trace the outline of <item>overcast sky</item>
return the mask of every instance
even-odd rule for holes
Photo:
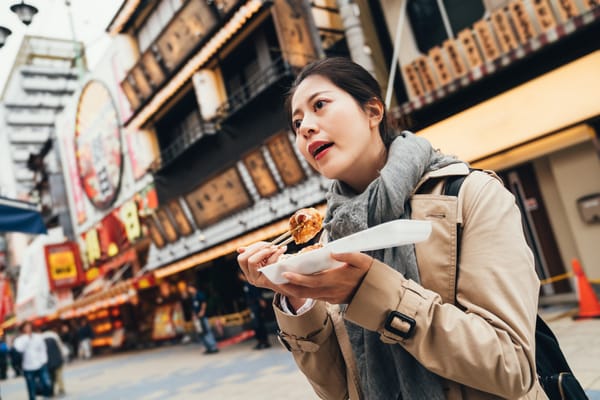
[[[65,39],[72,39],[72,33],[69,22],[68,11],[65,0],[25,0],[25,2],[38,8],[38,13],[34,16],[32,24],[26,27],[10,9],[11,5],[20,2],[20,0],[0,0],[0,26],[4,26],[12,31],[4,47],[0,48],[0,92],[1,94],[24,35],[43,36]],[[91,70],[106,50],[109,40],[105,29],[124,0],[71,0],[70,10],[73,18],[75,34],[78,41],[82,41],[86,48],[88,66]]]

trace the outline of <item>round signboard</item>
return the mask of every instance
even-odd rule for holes
[[[110,92],[104,84],[93,79],[85,85],[80,96],[76,114],[75,143],[77,166],[83,189],[89,199],[97,209],[106,209],[111,206],[117,197],[120,187],[123,163],[120,123]]]

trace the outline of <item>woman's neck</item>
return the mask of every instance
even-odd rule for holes
[[[373,146],[368,149],[371,151],[365,151],[355,170],[359,173],[354,173],[349,179],[344,181],[349,186],[357,193],[362,193],[369,185],[372,181],[379,177],[380,172],[386,164],[388,152],[382,141],[379,146]]]

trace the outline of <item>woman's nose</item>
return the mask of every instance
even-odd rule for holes
[[[300,128],[300,134],[306,137],[317,133],[319,129],[314,119],[308,118],[305,117],[302,121]]]

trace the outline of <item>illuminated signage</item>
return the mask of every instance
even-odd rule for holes
[[[75,138],[76,156],[76,162],[83,189],[92,204],[99,209],[106,209],[110,207],[117,197],[120,188],[123,163],[120,124],[116,109],[111,96],[105,85],[98,81],[90,81],[82,91],[77,109]]]
[[[84,277],[81,265],[81,261],[77,244],[73,242],[65,242],[65,243],[46,245],[44,249],[48,273],[49,283],[52,290],[72,287],[82,283]]]

